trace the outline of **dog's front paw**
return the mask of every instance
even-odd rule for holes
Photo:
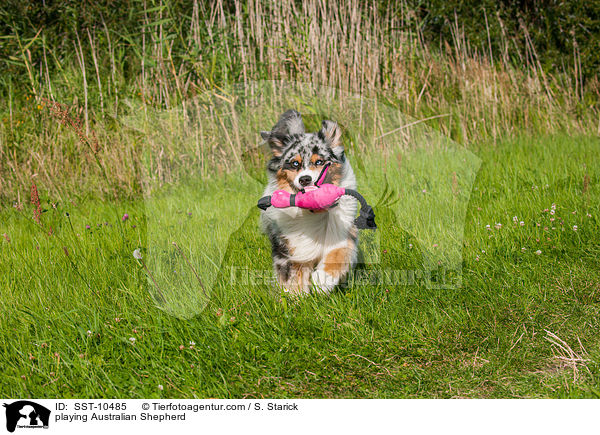
[[[316,293],[320,293],[329,294],[335,287],[338,283],[338,280],[325,272],[324,270],[319,269],[312,272],[311,276],[312,288]]]
[[[294,299],[297,299],[310,294],[310,292],[309,288],[301,287],[282,287],[282,290],[283,294]]]

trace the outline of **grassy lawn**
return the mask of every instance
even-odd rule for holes
[[[417,282],[405,285],[370,285],[354,283],[328,297],[314,295],[293,303],[263,284],[241,283],[231,279],[232,267],[268,272],[271,267],[269,242],[258,230],[258,210],[253,205],[262,192],[259,182],[236,183],[237,177],[224,177],[205,184],[174,187],[165,196],[125,203],[98,202],[77,197],[55,204],[40,191],[43,209],[40,225],[33,220],[31,205],[0,210],[0,301],[0,361],[4,376],[0,392],[4,397],[175,397],[179,398],[304,397],[390,398],[395,397],[599,397],[600,365],[600,237],[600,159],[598,138],[555,136],[517,139],[485,147],[476,153],[482,163],[465,201],[464,230],[458,231],[462,270],[462,287],[443,290]],[[378,261],[361,265],[359,271],[418,269],[430,242],[413,234],[416,227],[405,222],[424,211],[401,202],[376,206],[379,242]],[[383,192],[378,178],[362,177],[360,189],[375,204]],[[386,171],[390,186],[400,197],[406,180],[401,175]],[[186,235],[188,243],[175,249],[164,244],[171,232]],[[450,210],[432,204],[427,216],[435,222]],[[140,247],[151,276],[131,252]],[[208,294],[203,294],[187,263],[196,269]],[[169,275],[180,277],[171,294],[166,283]],[[227,201],[232,193],[245,197],[243,201]],[[367,173],[375,172],[375,163],[367,162]]]

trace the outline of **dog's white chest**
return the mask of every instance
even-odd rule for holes
[[[316,213],[297,208],[277,209],[269,209],[269,218],[275,221],[282,235],[286,239],[290,253],[290,260],[299,263],[311,262],[320,260],[327,251],[334,247],[345,244],[357,210],[355,202],[350,198],[342,198],[338,206],[330,209],[326,212]]]

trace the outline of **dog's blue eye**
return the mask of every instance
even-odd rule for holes
[[[293,161],[291,164],[292,167],[297,168],[301,165],[300,164],[298,161]]]
[[[323,165],[324,162],[321,160],[317,160],[315,163],[316,167],[317,166]]]

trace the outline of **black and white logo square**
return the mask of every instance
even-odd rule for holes
[[[16,428],[24,428],[28,429],[41,428],[48,428],[51,411],[43,406],[31,401],[23,400],[3,405],[6,409],[6,427],[9,432],[14,432]]]

